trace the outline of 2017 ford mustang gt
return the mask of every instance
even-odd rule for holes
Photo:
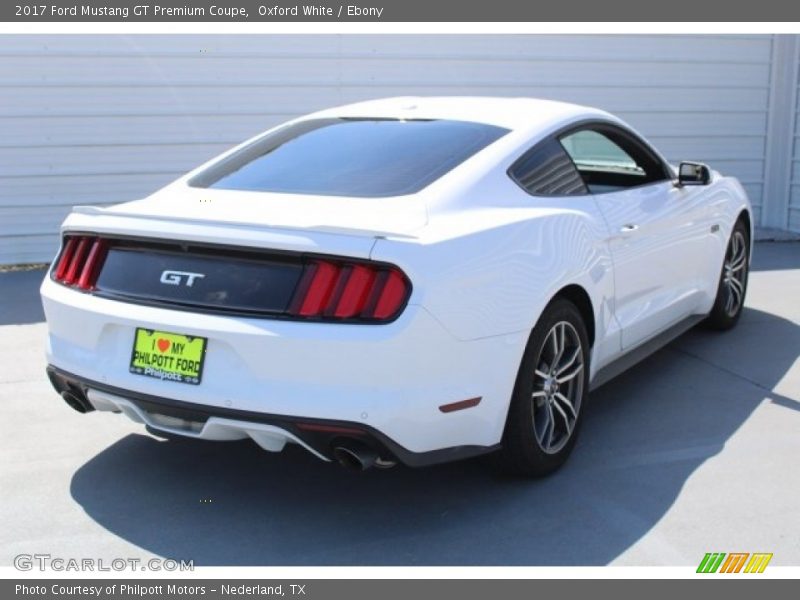
[[[674,167],[626,123],[602,110],[544,100],[485,98],[397,98],[343,106],[296,119],[243,143],[146,198],[107,208],[76,207],[62,225],[63,244],[41,288],[48,325],[48,374],[55,389],[76,410],[121,412],[156,433],[214,440],[251,439],[268,451],[280,451],[287,442],[299,444],[320,458],[358,467],[429,464],[494,452],[502,466],[517,473],[543,475],[562,465],[575,444],[589,391],[700,321],[720,330],[734,326],[741,314],[747,285],[752,229],[750,204],[739,182],[691,161]]]

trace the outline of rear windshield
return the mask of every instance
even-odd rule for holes
[[[340,119],[323,119],[297,123],[280,129],[258,140],[194,177],[189,184],[195,187],[236,190],[339,196],[378,197],[402,195],[417,192],[505,134],[508,130],[486,124],[446,120]]]

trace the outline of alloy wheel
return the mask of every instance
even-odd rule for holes
[[[747,270],[747,246],[743,233],[737,230],[733,232],[726,254],[723,269],[723,284],[725,291],[725,313],[731,317],[737,314],[743,303]]]
[[[541,449],[548,454],[554,454],[563,448],[572,436],[581,406],[584,387],[584,354],[580,337],[574,326],[566,321],[558,321],[550,330],[546,336],[536,364],[533,389],[531,400],[533,404],[532,417],[535,438]]]

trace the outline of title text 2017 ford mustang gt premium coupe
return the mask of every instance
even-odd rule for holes
[[[288,441],[299,444],[318,457],[357,467],[432,464],[496,451],[500,464],[516,473],[543,475],[559,467],[573,449],[591,385],[595,387],[700,320],[720,330],[734,326],[742,311],[750,259],[751,209],[741,184],[696,162],[674,167],[624,122],[601,110],[543,100],[475,98],[394,98],[331,109],[291,121],[242,144],[146,198],[108,208],[76,207],[64,223],[62,247],[41,289],[49,330],[47,351],[51,384],[74,409],[121,412],[155,432],[213,440],[251,439],[267,450],[280,451]]]

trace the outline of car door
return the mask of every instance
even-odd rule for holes
[[[609,234],[607,239],[614,266],[615,296],[614,313],[621,327],[623,351],[634,347],[681,320],[696,310],[702,298],[700,281],[708,224],[703,202],[696,194],[686,193],[673,185],[671,171],[652,149],[631,132],[607,123],[593,123],[567,132],[558,138],[577,167],[607,224]]]

